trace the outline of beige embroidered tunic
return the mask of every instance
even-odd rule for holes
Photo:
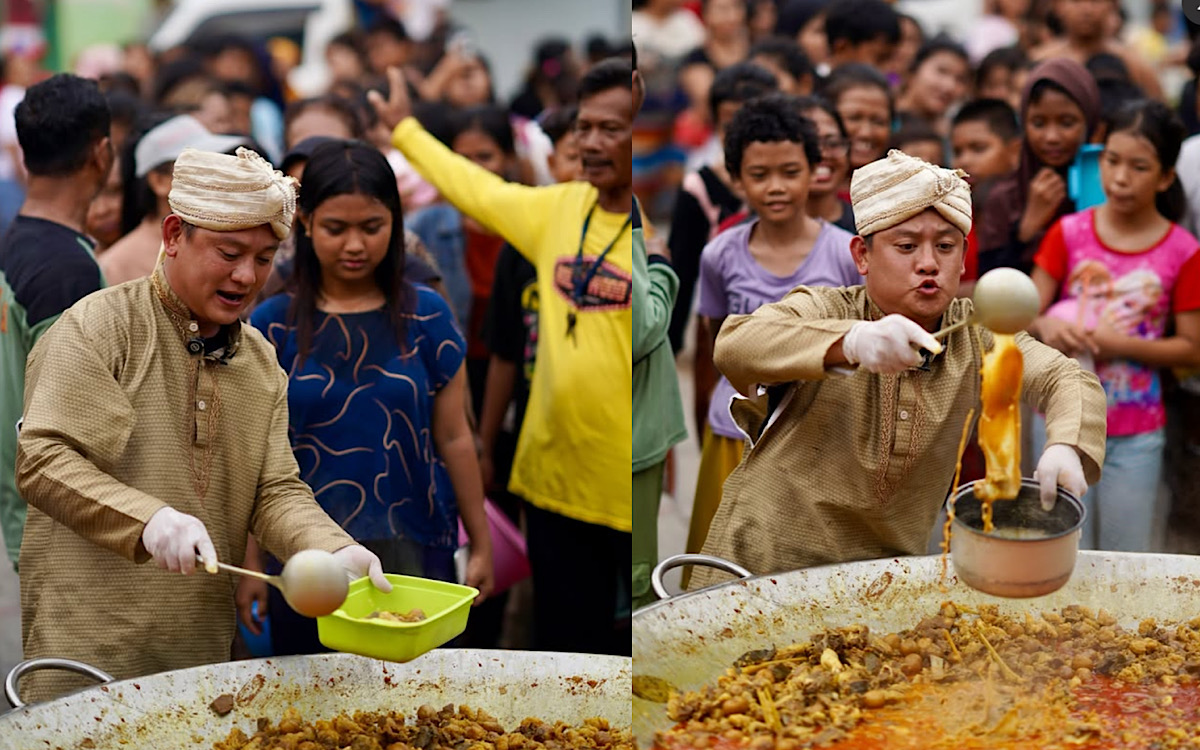
[[[938,512],[951,488],[962,427],[969,410],[980,403],[979,363],[992,338],[987,330],[967,327],[947,336],[944,352],[933,359],[928,372],[913,369],[897,376],[828,373],[823,364],[826,351],[858,321],[883,317],[861,286],[846,289],[798,288],[778,303],[763,306],[751,315],[727,318],[716,344],[714,361],[741,395],[756,396],[760,385],[787,384],[776,415],[760,438],[758,429],[766,417],[766,396],[735,402],[733,417],[747,434],[756,438],[727,482],[703,552],[736,561],[758,575],[829,563],[925,553]],[[1105,449],[1106,400],[1097,377],[1057,351],[1021,333],[1016,340],[1024,356],[1023,398],[1047,416],[1048,443],[1065,443],[1079,448],[1089,484],[1098,480]],[[944,326],[969,316],[970,300],[956,300],[944,315]],[[696,568],[692,589],[727,579],[726,575]]]
[[[31,352],[17,462],[18,487],[30,506],[21,552],[22,633],[25,657],[65,657],[85,661],[122,678],[228,660],[235,631],[234,577],[228,574],[184,576],[163,571],[151,561],[140,539],[146,521],[165,504],[202,520],[221,560],[241,563],[248,530],[271,552],[285,559],[304,547],[334,551],[353,542],[321,509],[301,479],[287,437],[286,378],[271,347],[253,327],[234,325],[227,347],[209,354],[189,352],[193,321],[182,302],[169,290],[160,265],[152,276],[87,296],[65,313]],[[21,683],[26,701],[42,701],[87,684],[82,678],[44,671],[32,673]]]

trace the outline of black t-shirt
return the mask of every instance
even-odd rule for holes
[[[0,241],[0,270],[13,293],[16,303],[24,309],[27,323],[30,327],[61,313],[83,297],[101,288],[102,276],[93,254],[94,243],[83,235],[64,225],[49,220],[18,215]]]
[[[536,281],[536,268],[507,242],[502,248],[496,264],[493,286],[484,325],[483,340],[489,351],[502,359],[520,365],[522,376],[518,381],[515,394],[518,431],[524,416],[529,396],[529,387],[536,359],[538,300]]]

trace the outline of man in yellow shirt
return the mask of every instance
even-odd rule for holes
[[[631,654],[629,634],[614,627],[617,611],[619,583],[629,592],[632,523],[630,469],[632,458],[632,137],[633,103],[631,62],[615,59],[599,63],[581,80],[576,131],[586,180],[536,188],[510,183],[448,150],[413,118],[404,80],[398,70],[389,70],[389,94],[369,94],[383,122],[393,129],[392,141],[414,167],[456,208],[505,238],[536,267],[540,309],[537,357],[526,418],[519,439],[509,488],[527,500],[528,544],[535,588],[534,647],[546,650]]]

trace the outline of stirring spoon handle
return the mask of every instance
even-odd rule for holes
[[[967,318],[944,328],[932,334],[934,339],[941,339],[950,333],[963,327],[972,322],[970,318]]]
[[[217,561],[216,566],[221,570],[238,575],[245,576],[258,579],[272,584],[278,586],[278,581],[277,577],[265,573],[231,565]],[[197,561],[202,562],[198,555],[197,556]]]

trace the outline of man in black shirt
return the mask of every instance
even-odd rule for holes
[[[0,523],[9,559],[16,568],[25,520],[25,505],[15,488],[16,426],[22,412],[26,359],[37,340],[70,305],[104,285],[94,254],[94,242],[83,233],[88,207],[106,181],[114,161],[108,103],[94,81],[63,73],[29,88],[15,113],[16,129],[28,176],[27,195],[18,215],[0,242]]]

